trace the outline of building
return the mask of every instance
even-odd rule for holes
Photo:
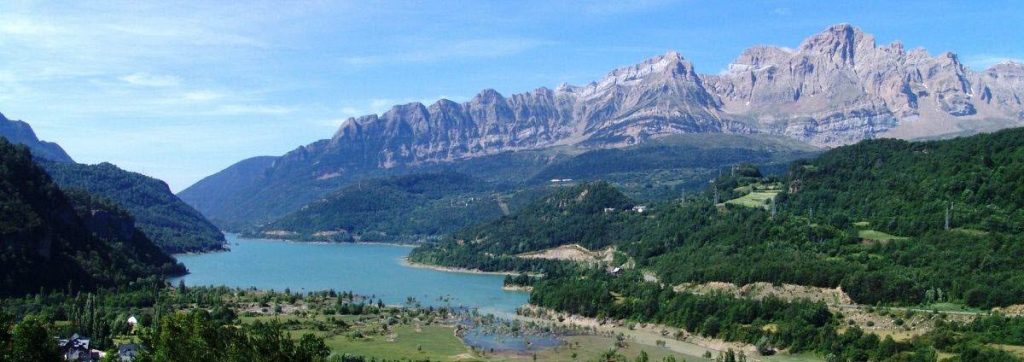
[[[137,344],[124,344],[118,346],[118,353],[119,361],[124,362],[133,362],[142,349],[142,346]]]
[[[126,322],[128,326],[131,333],[134,333],[138,322],[137,318],[133,315],[128,318]]]
[[[60,351],[63,356],[65,361],[90,362],[99,361],[102,356],[101,352],[90,348],[90,338],[80,336],[76,333],[67,339],[59,339],[58,344]]]
[[[643,213],[646,211],[647,207],[644,205],[637,205],[633,207],[632,210],[638,213]]]

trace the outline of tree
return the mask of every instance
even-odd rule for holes
[[[11,337],[12,341],[11,346],[11,353],[8,360],[14,362],[22,362],[61,361],[62,359],[55,342],[52,338],[44,322],[36,317],[27,317],[14,327]]]

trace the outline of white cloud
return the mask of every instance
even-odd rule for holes
[[[375,114],[378,115],[386,112],[397,105],[406,104],[416,102],[427,105],[432,104],[442,99],[452,100],[457,102],[464,101],[467,97],[440,95],[435,97],[398,99],[386,98],[374,98],[362,101],[355,105],[350,104],[342,107],[339,110],[340,117],[320,121],[316,123],[330,127],[335,128],[341,127],[348,119]]]
[[[220,99],[225,97],[225,95],[221,93],[213,91],[207,90],[201,90],[197,91],[186,92],[182,95],[182,99],[186,101],[193,102],[206,102]]]
[[[0,21],[0,34],[15,36],[40,36],[59,33],[59,28],[50,24],[32,21],[30,19],[1,19],[4,21]]]
[[[209,113],[219,115],[237,115],[250,114],[277,115],[291,113],[294,109],[287,107],[272,105],[246,104],[231,104],[221,106]]]
[[[180,80],[178,77],[167,75],[154,75],[146,73],[135,73],[133,74],[127,75],[117,78],[120,80],[129,84],[137,86],[156,87],[168,87],[175,86],[180,84]]]
[[[454,42],[432,41],[420,41],[419,44],[430,44],[430,47],[414,49],[405,52],[347,57],[341,60],[353,66],[363,66],[385,64],[418,63],[436,62],[445,60],[475,58],[493,58],[513,55],[525,52],[542,46],[554,44],[553,42],[539,39],[523,38],[490,38],[486,39],[471,39]]]
[[[1024,58],[984,54],[979,54],[977,55],[968,56],[964,59],[964,63],[976,70],[984,70],[994,65],[1007,62],[1024,63]]]
[[[634,0],[602,1],[591,1],[584,4],[583,9],[586,13],[597,15],[616,15],[648,11],[668,5],[674,2],[673,0]]]

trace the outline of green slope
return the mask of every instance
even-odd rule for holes
[[[224,237],[217,227],[208,221],[197,211],[174,195],[165,183],[157,179],[121,169],[109,163],[90,165],[71,163],[43,162],[42,165],[57,184],[64,189],[81,189],[93,194],[110,200],[131,213],[140,229],[161,248],[170,253],[218,250],[223,248]]]
[[[71,193],[69,197],[56,186],[45,172],[33,162],[30,152],[24,146],[16,146],[0,139],[0,241],[0,295],[12,295],[58,289],[65,290],[77,290],[116,285],[147,276],[184,273],[184,268],[158,249],[135,227],[127,213],[108,203],[83,193]]]
[[[533,186],[545,184],[551,179],[606,180],[620,186],[630,196],[644,201],[677,196],[682,190],[700,187],[717,174],[719,169],[736,163],[781,164],[812,155],[819,150],[789,139],[764,135],[734,135],[702,134],[669,136],[622,149],[590,149],[577,146],[564,146],[512,152],[448,162],[429,163],[382,169],[375,165],[340,165],[343,160],[316,157],[314,150],[327,146],[321,141],[279,157],[260,157],[242,161],[183,190],[179,196],[221,227],[230,230],[242,230],[272,222],[349,185],[374,178],[426,173],[449,172],[463,173],[492,183]]]
[[[398,241],[403,242],[432,237],[451,232],[472,224],[500,217],[504,212],[503,207],[514,207],[521,203],[520,199],[532,195],[531,191],[505,192],[500,187],[466,175],[451,172],[408,175],[368,180],[344,188],[274,222],[259,228],[254,234],[258,236],[304,240],[320,240],[343,241],[357,240],[370,241]]]
[[[551,205],[571,204],[573,194],[560,194],[561,199],[546,199],[497,221],[465,229],[413,253],[414,260],[491,270],[512,267],[535,271],[544,265],[526,261],[512,262],[506,255],[545,249],[559,244],[579,243],[591,248],[615,245],[635,261],[637,267],[653,271],[667,286],[687,282],[727,281],[742,284],[757,282],[789,283],[832,288],[841,286],[855,301],[863,303],[914,304],[937,302],[935,295],[942,295],[943,301],[988,308],[1024,302],[1024,241],[1020,229],[1024,223],[1024,150],[1024,128],[959,139],[919,143],[878,139],[832,150],[813,160],[796,162],[787,177],[766,180],[754,172],[741,171],[719,178],[715,184],[724,200],[740,195],[737,191],[755,183],[785,183],[777,197],[777,215],[773,218],[768,208],[751,208],[740,205],[712,205],[710,192],[687,200],[655,204],[641,218],[635,213],[603,213],[550,209]],[[883,243],[869,242],[853,221],[868,220],[874,231],[902,237]],[[978,232],[944,231],[945,205],[953,201],[952,226]],[[623,200],[611,190],[602,199]],[[608,190],[607,185],[595,184],[582,187]]]

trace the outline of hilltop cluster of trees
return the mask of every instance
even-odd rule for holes
[[[179,199],[172,193],[164,182],[136,173],[123,170],[109,163],[90,165],[56,162],[39,162],[58,185],[65,190],[79,189],[108,200],[131,213],[140,229],[155,243],[168,253],[174,253],[219,250],[223,248],[225,239],[219,229],[207,220],[197,211]]]

